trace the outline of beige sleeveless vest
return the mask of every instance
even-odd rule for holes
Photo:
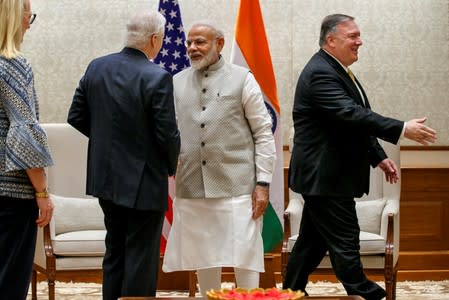
[[[190,68],[179,73],[174,78],[174,90],[178,124],[181,134],[181,150],[176,177],[176,196],[184,198],[215,198],[236,196],[251,193],[255,184],[255,159],[253,137],[244,114],[242,102],[242,93],[245,80],[249,70],[242,67],[226,63],[221,59],[215,64],[210,66],[204,70],[197,70]]]

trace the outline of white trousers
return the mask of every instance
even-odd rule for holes
[[[197,275],[201,293],[204,299],[208,299],[207,298],[206,292],[212,289],[217,290],[221,289],[221,268],[211,268],[207,269],[202,269],[197,271]],[[259,272],[244,269],[234,268],[234,272],[235,274],[237,287],[246,289],[250,289],[259,287]]]

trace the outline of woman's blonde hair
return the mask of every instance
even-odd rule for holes
[[[24,9],[24,0],[0,0],[0,55],[6,58],[12,58],[18,56],[20,53],[20,46],[22,41],[23,35],[22,23],[23,19]]]

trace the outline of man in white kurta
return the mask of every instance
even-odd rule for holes
[[[169,236],[163,264],[163,271],[197,270],[200,289],[204,297],[207,290],[221,288],[221,267],[234,267],[237,285],[242,288],[254,288],[259,286],[259,273],[264,271],[262,232],[262,217],[269,200],[269,185],[271,181],[276,157],[271,118],[264,103],[262,92],[254,77],[248,69],[225,62],[220,53],[224,45],[223,33],[209,22],[194,24],[189,32],[187,40],[187,50],[192,66],[174,76],[174,91],[178,123],[181,134],[181,150],[176,178],[176,193],[173,222]]]

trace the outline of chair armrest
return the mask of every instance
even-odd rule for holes
[[[54,252],[53,249],[51,236],[50,229],[50,225],[48,224],[44,227],[43,231],[44,230],[43,238],[45,255],[48,257],[50,256],[54,256]]]
[[[394,278],[396,273],[397,268],[398,256],[399,250],[398,252],[399,244],[395,244],[394,225],[395,219],[393,214],[388,214],[388,226],[386,242],[385,247],[385,257],[384,268],[385,278]]]
[[[290,216],[290,212],[286,211],[284,213],[284,242],[283,246],[284,248],[284,244],[288,241],[288,239],[291,235],[291,231]]]
[[[292,235],[292,226],[294,227],[293,230],[295,234],[298,233],[303,207],[303,199],[301,195],[294,192],[290,190],[289,193],[290,193],[289,202],[287,207],[284,213],[284,238],[282,247],[281,258],[281,271],[284,277],[285,273],[289,254],[288,240]]]
[[[34,264],[38,266],[51,272],[55,272],[56,268],[56,257],[53,250],[51,235],[50,231],[50,224],[47,224],[44,228],[39,228],[37,237],[35,254],[34,259]]]
[[[391,247],[393,254],[393,265],[396,265],[399,255],[400,228],[399,204],[399,200],[387,200],[387,203],[382,213],[381,230],[380,235],[386,239],[386,247]]]
[[[288,229],[289,227],[289,232],[287,236],[287,238],[291,236],[293,234],[297,234],[299,231],[300,224],[302,216],[303,207],[304,205],[304,201],[301,195],[290,190],[289,193],[289,202],[287,208],[285,209],[285,213],[290,213],[288,214],[289,218],[289,223]],[[284,216],[284,220],[285,222],[285,218]]]
[[[287,210],[285,213],[284,211],[284,238],[282,246],[281,255],[281,274],[282,278],[285,278],[286,273],[286,269],[289,255],[288,244],[288,239],[291,235],[290,214]]]
[[[389,214],[388,217],[388,226],[386,239],[385,252],[386,256],[393,255],[394,250],[395,246],[394,241],[394,216],[393,214]]]
[[[43,243],[44,238],[43,237],[44,233],[44,229],[39,227],[38,226],[37,234],[35,251],[34,258],[34,264],[43,267],[45,267],[46,262],[44,242]]]
[[[49,275],[54,278],[56,274],[56,257],[53,250],[51,235],[50,230],[50,226],[48,223],[44,228],[44,233],[43,237],[44,247],[46,259],[46,267],[47,271],[51,274]]]

